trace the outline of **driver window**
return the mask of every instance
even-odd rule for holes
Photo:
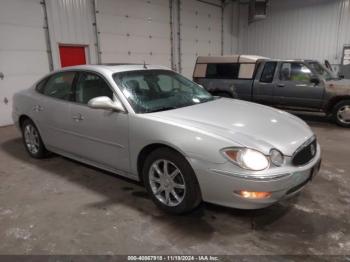
[[[79,103],[86,104],[93,98],[101,96],[106,96],[113,100],[113,93],[112,91],[106,82],[106,81],[97,75],[92,73],[82,73],[79,77],[76,87],[75,97],[75,101]]]
[[[310,69],[303,64],[301,63],[283,63],[280,70],[280,80],[285,81],[307,82],[310,82],[312,74]]]

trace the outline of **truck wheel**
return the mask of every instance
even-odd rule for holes
[[[335,106],[333,110],[333,118],[338,125],[345,127],[350,127],[350,100],[343,100],[345,101],[341,101],[337,104]]]
[[[233,98],[233,97],[230,93],[226,92],[218,92],[214,94],[217,96],[229,98]]]

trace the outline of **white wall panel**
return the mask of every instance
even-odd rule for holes
[[[343,45],[350,44],[350,24],[349,20],[350,14],[349,0],[321,0],[317,1],[311,0],[271,0],[267,19],[253,23],[248,25],[247,10],[247,5],[241,5],[240,24],[240,36],[239,53],[253,54],[276,58],[309,58],[322,60],[326,59],[335,64],[339,64]]]
[[[87,60],[91,63],[97,63],[96,37],[93,26],[94,19],[93,18],[93,0],[46,0],[47,11],[50,35],[52,53],[54,68],[59,68],[61,65],[59,57],[59,44],[83,45],[87,46],[88,55]]]
[[[169,1],[165,0],[121,0],[117,1],[113,0],[98,0],[96,8],[97,10],[97,25],[99,33],[99,37],[101,56],[101,61],[105,63],[118,63],[122,62],[143,63],[143,62],[171,67],[171,53],[170,30],[170,12]]]
[[[180,21],[181,29],[180,27],[181,39],[181,73],[188,77],[192,77],[194,65],[196,60],[196,57],[202,55],[221,55],[221,39],[222,33],[221,8],[194,0],[182,0],[180,8]],[[219,6],[221,1],[211,1]]]
[[[224,55],[234,54],[237,53],[238,44],[239,36],[239,6],[238,1],[226,2],[224,10],[224,18],[223,16],[224,22]]]
[[[12,98],[14,93],[23,89],[27,88],[49,71],[48,57],[44,29],[44,12],[39,0],[1,0],[0,5],[0,70],[5,76],[3,80],[0,79],[0,126],[11,124]]]

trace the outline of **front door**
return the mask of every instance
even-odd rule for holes
[[[289,107],[306,108],[311,108],[316,109],[321,107],[324,90],[322,82],[316,84],[311,82],[312,72],[304,63],[300,62],[280,62],[278,81],[274,91],[275,99],[279,104]]]
[[[102,96],[106,96],[114,100],[114,95],[112,90],[105,80],[100,76],[94,73],[86,72],[80,72],[78,80],[75,89],[75,101],[70,108],[70,120],[71,132],[75,137],[74,154],[88,160],[112,169],[116,169],[119,171],[129,171],[129,153],[128,149],[129,131],[129,121],[128,114],[120,112],[116,112],[111,110],[93,109],[87,106],[89,100],[96,97]]]

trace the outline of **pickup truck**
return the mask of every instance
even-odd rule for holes
[[[289,110],[293,110],[317,112],[322,112],[331,117],[339,125],[345,127],[350,127],[350,80],[340,78],[316,60],[276,60],[257,56],[239,55],[214,57],[212,56],[204,57],[198,57],[196,63],[193,75],[193,80],[202,86],[214,95],[234,98],[251,101]]]

